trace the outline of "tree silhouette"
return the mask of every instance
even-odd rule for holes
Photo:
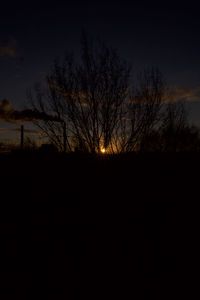
[[[162,118],[162,109],[164,101],[166,86],[165,86],[163,77],[160,71],[154,67],[150,69],[146,69],[139,75],[134,89],[130,89],[128,98],[126,102],[121,111],[120,121],[115,131],[116,135],[115,139],[115,143],[118,144],[117,150],[120,152],[128,152],[141,150],[144,148],[145,140],[149,137],[151,132],[155,130],[160,122]]]
[[[198,128],[189,124],[188,119],[188,112],[186,108],[185,102],[179,102],[169,103],[167,104],[165,113],[162,120],[162,124],[160,130],[161,137],[162,151],[169,152],[192,151],[197,151],[199,148],[199,132]]]
[[[45,86],[36,85],[33,92],[28,92],[28,97],[34,111],[40,112],[46,118],[36,119],[34,122],[58,149],[65,151],[79,150],[94,153],[106,152],[111,153],[120,153],[136,151],[178,151],[186,146],[184,140],[188,139],[194,141],[198,136],[197,132],[188,125],[186,107],[184,103],[172,102],[173,95],[167,95],[167,86],[162,74],[157,68],[145,69],[134,82],[130,83],[131,73],[131,67],[127,62],[120,58],[117,52],[100,41],[89,39],[84,32],[81,39],[81,59],[75,60],[73,54],[66,54],[64,61],[56,60],[53,65],[51,70],[46,76]],[[49,118],[45,116],[54,116]]]
[[[80,149],[86,149],[90,152],[100,152],[102,148],[106,149],[110,146],[113,132],[119,120],[119,116],[121,108],[127,97],[129,84],[130,68],[125,61],[120,58],[115,50],[106,46],[104,43],[100,42],[89,41],[84,33],[81,41],[81,60],[79,64],[75,62],[72,55],[67,55],[62,63],[55,61],[52,71],[46,77],[46,89],[43,90],[38,86],[34,88],[35,97],[29,92],[29,98],[33,107],[50,114],[52,113],[64,122],[57,122],[45,120],[36,122],[43,131],[57,146],[62,147],[63,142],[62,138],[63,124],[65,121],[67,133],[66,141],[69,150],[76,146]]]

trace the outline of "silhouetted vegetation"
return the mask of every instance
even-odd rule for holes
[[[54,115],[54,118],[37,119],[33,121],[59,150],[68,152],[76,150],[93,153],[100,153],[103,149],[108,153],[125,153],[135,151],[176,151],[199,151],[199,136],[197,128],[192,127],[188,121],[186,107],[183,102],[173,102],[173,95],[169,96],[168,89],[162,74],[157,68],[145,69],[133,82],[132,74],[130,65],[119,57],[116,50],[110,48],[101,42],[90,41],[84,33],[81,42],[81,60],[77,63],[72,55],[67,55],[63,62],[55,61],[52,69],[46,77],[46,84],[44,88],[39,84],[28,95],[33,111],[37,111],[46,116]]]

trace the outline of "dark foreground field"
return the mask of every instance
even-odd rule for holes
[[[0,160],[1,196],[0,205],[0,232],[1,254],[0,258],[1,286],[8,298],[31,299],[41,298],[46,299],[116,299],[150,299],[180,299],[184,296],[193,300],[198,287],[198,277],[195,273],[198,269],[197,262],[199,233],[198,218],[200,154],[144,154],[115,157],[98,157],[77,154],[61,155],[42,153],[15,153],[10,155],[1,155]]]

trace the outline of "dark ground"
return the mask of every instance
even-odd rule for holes
[[[198,286],[198,277],[195,273],[198,269],[197,262],[199,231],[198,218],[200,154],[141,154],[110,158],[106,157],[97,158],[84,155],[60,155],[43,153],[39,154],[26,152],[0,156],[1,199],[0,204],[0,234],[1,254],[0,258],[1,280],[1,288],[6,294],[7,299],[15,298],[24,299],[48,298],[63,299],[128,299],[180,299],[184,296],[193,300]]]

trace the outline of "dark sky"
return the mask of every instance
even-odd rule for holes
[[[24,105],[26,98],[26,89],[42,79],[45,72],[49,70],[55,57],[61,56],[68,50],[78,51],[81,32],[83,28],[91,35],[100,37],[110,45],[118,49],[120,55],[132,63],[133,69],[140,70],[146,66],[157,66],[163,73],[169,85],[177,86],[177,94],[181,97],[186,97],[192,104],[192,118],[196,123],[200,114],[200,106],[198,102],[200,87],[200,27],[199,8],[189,4],[185,5],[161,1],[160,6],[155,6],[151,0],[148,4],[141,1],[119,1],[74,1],[63,1],[45,2],[29,1],[25,4],[17,0],[13,3],[1,4],[0,17],[0,100],[7,97],[17,109]],[[191,101],[195,100],[196,104]]]

